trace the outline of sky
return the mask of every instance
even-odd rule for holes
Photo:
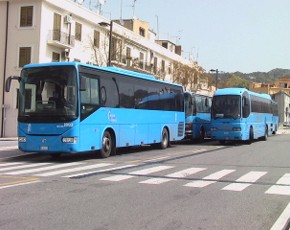
[[[184,57],[193,59],[208,72],[211,69],[217,69],[221,72],[234,72],[238,71],[246,73],[257,72],[267,72],[273,69],[278,68],[290,69],[290,0],[101,0],[104,4],[101,9],[103,16],[113,19],[130,19],[134,17],[150,23],[150,28],[155,31],[160,39],[167,39],[182,47]],[[92,2],[94,0],[86,0]]]

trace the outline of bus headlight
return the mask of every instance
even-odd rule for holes
[[[25,143],[26,143],[26,137],[18,137],[18,142]]]
[[[234,127],[233,126],[232,131],[241,131],[241,127]]]
[[[78,139],[77,137],[63,137],[62,140],[63,143],[77,143]]]

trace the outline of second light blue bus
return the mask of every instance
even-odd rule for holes
[[[211,135],[212,139],[218,140],[222,143],[229,140],[232,141],[243,141],[250,143],[255,139],[261,138],[266,141],[268,136],[277,132],[279,123],[277,103],[273,101],[270,95],[266,94],[261,94],[250,91],[244,88],[225,88],[223,89],[219,89],[214,93],[211,115]]]
[[[185,129],[185,138],[188,139],[195,141],[202,141],[206,138],[210,138],[210,127],[211,113],[212,97],[208,95],[204,95],[191,92],[185,92],[184,94],[185,106],[185,116],[186,116],[185,120],[186,124]]]
[[[153,76],[112,67],[100,67],[74,62],[53,63],[35,64],[26,65],[22,70],[20,78],[13,77],[7,80],[6,90],[10,89],[11,79],[18,79],[20,83],[19,88],[18,140],[20,150],[27,152],[49,153],[53,156],[58,156],[62,153],[70,153],[92,151],[98,151],[103,158],[116,154],[116,148],[140,145],[154,144],[163,149],[169,146],[170,142],[183,139],[185,126],[183,86],[158,80]]]

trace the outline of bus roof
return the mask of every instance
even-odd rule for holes
[[[251,95],[267,99],[272,99],[270,95],[268,94],[263,94],[250,91],[248,89],[244,88],[224,88],[222,89],[218,89],[214,94],[214,96],[227,95],[241,95],[245,92],[247,92]]]
[[[75,66],[76,68],[79,66],[83,66],[95,69],[124,75],[139,78],[146,79],[152,81],[160,82],[182,87],[180,84],[164,81],[156,79],[157,78],[152,75],[146,74],[138,72],[128,70],[116,67],[109,66],[111,67],[97,66],[88,64],[77,62],[51,62],[47,63],[29,64],[28,64],[23,67],[24,68],[34,68],[39,67],[58,66]]]

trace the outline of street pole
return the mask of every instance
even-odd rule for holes
[[[109,48],[108,59],[107,66],[111,66],[111,58],[112,44],[112,35],[113,25],[113,21],[111,21],[110,24],[109,40]]]
[[[218,75],[219,71],[217,68],[216,70],[212,69],[211,68],[210,72],[215,72],[216,73],[215,80],[215,85],[217,91],[218,81]]]
[[[108,55],[107,62],[107,66],[111,66],[111,60],[112,44],[112,37],[113,25],[113,21],[110,21],[110,23],[104,22],[97,23],[101,26],[110,26],[109,35],[109,46]]]

